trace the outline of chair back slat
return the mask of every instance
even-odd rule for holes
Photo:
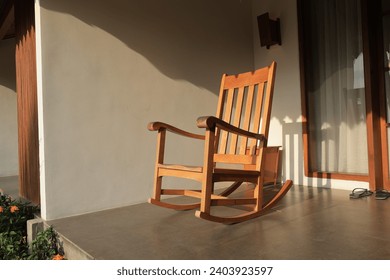
[[[234,95],[234,88],[231,88],[224,94],[227,100],[226,101],[226,106],[224,106],[224,110],[222,110],[223,114],[222,118],[225,122],[230,123],[232,114]],[[226,153],[227,149],[227,144],[229,139],[229,135],[226,131],[222,131],[220,145],[220,149],[221,153]]]
[[[251,119],[251,115],[254,96],[254,85],[250,85],[247,90],[246,98],[246,102],[244,114],[244,120],[243,122],[242,129],[247,130],[249,130],[250,126]],[[247,137],[241,137],[240,149],[239,154],[245,154],[246,152],[248,141]]]
[[[270,119],[274,77],[276,64],[274,61],[270,66],[259,69],[253,72],[249,72],[236,75],[223,75],[222,80],[217,112],[217,117],[231,124],[236,127],[255,133],[260,133],[268,138],[268,132]],[[217,129],[216,134],[216,154],[236,155],[241,157],[229,156],[231,157],[217,156],[216,159],[237,158],[242,163],[242,156],[256,156],[256,149],[259,149],[260,142],[254,139],[249,140],[245,137]]]
[[[253,113],[254,113],[253,124],[253,129],[250,131],[260,133],[260,126],[262,119],[263,121],[262,115],[263,109],[264,89],[265,85],[266,84],[262,83],[255,87],[255,88],[256,99],[255,106]],[[256,145],[256,141],[255,139],[251,139],[250,143],[248,148],[249,148],[251,152],[255,149]]]
[[[239,127],[241,122],[244,94],[244,87],[240,87],[237,94],[237,99],[235,109],[234,118],[232,122],[233,126]],[[237,134],[232,134],[230,144],[230,149],[229,154],[235,154],[237,148],[238,138]]]

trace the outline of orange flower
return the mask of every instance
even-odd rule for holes
[[[11,206],[10,208],[10,212],[13,213],[19,210],[20,209],[16,206]]]
[[[58,254],[54,256],[53,256],[52,260],[63,260],[64,258],[62,255]]]
[[[0,212],[1,214],[4,210],[3,207],[0,206]]]

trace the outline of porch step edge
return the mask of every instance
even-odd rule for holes
[[[64,251],[64,255],[65,259],[70,260],[96,260],[93,256],[84,250],[65,236],[54,227],[53,226],[53,230],[57,233],[59,241]],[[27,236],[30,243],[35,238],[37,233],[41,231],[50,227],[50,224],[39,217],[36,216],[34,219],[28,221],[28,231]]]

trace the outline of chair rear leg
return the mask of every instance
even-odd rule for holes
[[[256,198],[256,203],[254,209],[254,211],[258,212],[262,210],[263,206],[264,189],[263,182],[264,181],[263,176],[260,176],[254,190],[254,198]]]
[[[154,185],[153,195],[153,199],[159,201],[161,200],[161,196],[162,182],[162,177],[160,177],[156,175]]]

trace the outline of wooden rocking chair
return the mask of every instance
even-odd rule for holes
[[[276,64],[274,61],[270,66],[251,72],[234,75],[223,75],[221,85],[216,117],[211,116],[198,118],[196,126],[206,130],[204,135],[194,134],[161,122],[153,122],[148,124],[148,129],[152,131],[158,131],[157,150],[157,156],[155,168],[154,189],[153,197],[148,202],[164,207],[179,210],[199,209],[196,213],[197,217],[212,221],[230,224],[245,221],[259,216],[271,208],[285,195],[292,185],[292,180],[287,180],[270,200],[266,202],[263,196],[264,176],[262,176],[264,169],[264,159],[270,121]],[[167,131],[187,137],[204,140],[204,159],[203,166],[188,166],[165,164],[164,159],[165,140]],[[195,180],[201,183],[201,190],[187,189],[167,189],[162,187],[162,180],[164,176],[171,176]],[[200,202],[188,204],[178,204],[172,203],[168,200],[161,200],[162,195],[188,196],[197,198]],[[238,197],[233,195],[243,182],[254,183],[254,189],[249,192],[250,196]],[[222,215],[213,213],[218,205],[219,213],[228,206],[238,208],[241,212],[237,214]],[[231,186],[217,194],[213,185],[217,182],[232,182]],[[248,196],[248,190],[240,193]]]

